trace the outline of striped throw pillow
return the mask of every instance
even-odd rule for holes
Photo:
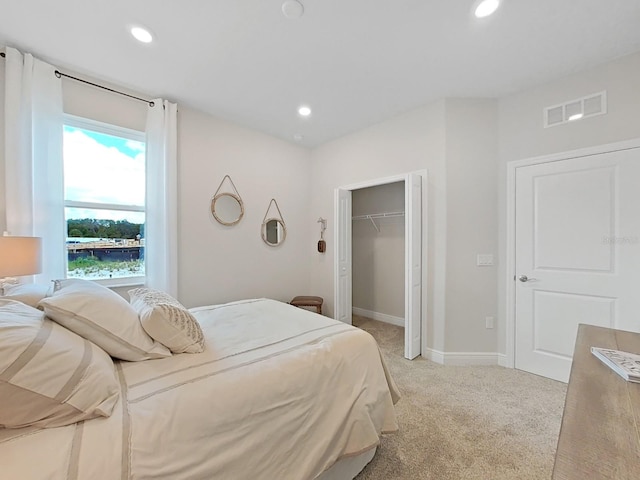
[[[108,288],[88,280],[78,279],[54,280],[54,287],[52,295],[41,300],[37,306],[43,309],[48,317],[77,334],[99,346],[114,358],[133,361],[170,357],[171,353],[166,347],[155,341],[143,330],[135,311],[124,298]]]
[[[57,427],[100,416],[110,416],[119,396],[119,388],[111,358],[99,347],[45,317],[44,312],[17,301],[0,299],[0,428],[19,428],[27,426]]]

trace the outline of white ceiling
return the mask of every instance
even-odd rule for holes
[[[65,68],[154,96],[160,96],[293,142],[295,133],[304,135],[301,145],[312,147],[442,97],[498,97],[548,81],[640,49],[640,0],[504,0],[496,15],[479,21],[472,14],[473,0],[302,0],[306,14],[296,21],[283,17],[279,0],[0,0],[0,44],[11,45]],[[127,31],[129,24],[143,24],[153,32],[157,40],[149,46],[134,41]],[[301,119],[295,111],[302,102],[314,108],[311,118]]]

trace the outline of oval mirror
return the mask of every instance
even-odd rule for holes
[[[279,219],[273,218],[269,218],[263,222],[262,227],[262,238],[264,242],[270,246],[277,246],[284,242],[286,235],[286,228],[284,222]]]
[[[211,203],[211,211],[216,220],[223,225],[230,226],[237,224],[242,218],[244,214],[244,210],[243,203],[240,197],[231,193],[221,193],[214,197]]]

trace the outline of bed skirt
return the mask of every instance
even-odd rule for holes
[[[357,456],[352,456],[346,457],[337,462],[330,468],[317,477],[316,480],[351,480],[361,472],[364,468],[373,458],[377,450],[377,446],[364,452]]]

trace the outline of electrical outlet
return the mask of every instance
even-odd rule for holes
[[[486,328],[487,329],[492,329],[494,328],[495,318],[492,316],[488,316],[485,318]]]

